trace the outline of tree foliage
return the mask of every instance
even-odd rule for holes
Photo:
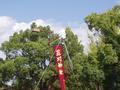
[[[99,32],[99,36],[101,39],[97,43],[93,40],[97,37],[94,37],[90,36],[90,43],[88,47],[88,52],[84,54],[84,47],[81,43],[78,38],[72,31],[70,27],[65,28],[65,32],[66,36],[64,40],[66,47],[65,47],[63,43],[64,50],[63,50],[65,74],[66,85],[66,89],[69,90],[119,90],[120,88],[120,6],[116,6],[113,8],[103,13],[98,13],[100,14],[95,13],[88,15],[85,19],[85,21],[91,31],[97,31],[98,34]],[[6,41],[1,45],[0,50],[1,50],[5,53],[6,57],[4,61],[1,57],[0,60],[0,87],[3,88],[8,88],[6,89],[12,88],[12,90],[36,90],[34,89],[41,90],[59,90],[60,88],[58,74],[55,63],[55,59],[50,57],[53,57],[54,53],[51,46],[49,46],[48,41],[48,37],[51,31],[50,27],[48,26],[45,27],[41,26],[37,26],[34,22],[31,26],[31,28],[24,31],[20,31],[19,33],[15,32],[11,37],[10,35],[9,41]],[[52,40],[59,38],[59,34],[52,33]],[[39,32],[33,32],[31,31],[35,29],[39,30]],[[8,82],[12,82],[10,86],[8,86]],[[71,71],[71,61],[73,66]],[[69,54],[71,60],[69,60],[68,55]],[[66,52],[66,48],[67,46],[68,53]],[[53,43],[58,43],[58,40]]]
[[[120,25],[119,27],[120,21],[120,6],[115,6],[115,7],[108,11],[101,14],[94,13],[86,17],[85,20],[88,25],[88,26],[91,31],[95,30],[102,33],[100,34],[102,35],[100,35],[102,39],[102,42],[99,43],[100,45],[98,49],[97,57],[100,63],[100,66],[104,72],[105,76],[105,80],[103,81],[104,85],[104,89],[107,90],[119,90],[120,88],[120,73],[119,69],[120,63],[119,64],[120,60],[120,41],[119,43],[120,37]],[[103,44],[100,44],[101,43]]]

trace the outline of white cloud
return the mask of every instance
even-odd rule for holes
[[[0,16],[0,44],[9,39],[9,35],[10,36],[15,32],[19,32],[20,30],[24,30],[31,27],[29,26],[34,22],[38,25],[46,26],[49,25],[54,32],[59,34],[64,37],[65,37],[65,30],[66,26],[59,22],[57,22],[53,20],[44,20],[40,19],[34,20],[30,22],[18,22],[14,19],[10,17],[6,16]],[[88,41],[87,35],[88,29],[86,25],[84,24],[79,24],[74,22],[73,24],[71,23],[70,23],[67,25],[71,27],[72,27],[72,29],[74,33],[78,35],[79,39],[81,40],[83,45],[87,45]],[[74,27],[71,26],[76,26]],[[1,57],[1,52],[0,55]],[[3,54],[2,55],[3,57]]]
[[[0,19],[0,31],[4,29],[7,29],[13,25],[15,21],[10,17],[5,16],[1,16]]]
[[[1,44],[4,40],[8,39],[8,36],[11,35],[11,30],[13,25],[14,27],[15,21],[15,20],[10,17],[5,16],[1,16],[0,19],[0,42]]]
[[[86,24],[84,23],[82,24],[80,24],[78,28],[73,28],[73,32],[78,36],[79,40],[81,40],[81,42],[85,47],[86,50],[89,43],[88,34],[89,32],[90,34],[90,32]]]

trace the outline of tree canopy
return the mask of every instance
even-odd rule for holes
[[[63,52],[65,73],[66,89],[67,90],[119,90],[120,88],[120,6],[116,6],[111,9],[103,13],[94,13],[90,15],[88,15],[85,19],[85,21],[91,31],[95,31],[97,32],[100,39],[97,43],[93,39],[97,37],[91,36],[89,37],[90,43],[88,47],[89,50],[86,55],[86,53],[84,53],[84,47],[79,40],[77,35],[75,35],[70,27],[67,27],[65,30],[66,37],[63,40],[66,46],[65,47],[63,43]],[[5,60],[4,61],[1,57],[0,60],[0,89],[4,88],[8,90],[10,89],[15,90],[59,90],[60,88],[58,74],[55,63],[54,53],[52,48],[49,44],[48,41],[48,37],[51,31],[50,26],[38,26],[34,23],[33,22],[30,29],[26,29],[25,31],[15,32],[11,37],[10,35],[9,41],[6,41],[1,45],[0,50],[4,52],[6,56]],[[49,36],[54,40],[60,37],[57,33],[52,33],[52,36]],[[35,29],[39,31],[40,32],[33,32],[31,31]],[[71,70],[70,66],[72,61],[73,66]],[[71,62],[69,61],[68,54],[69,54],[71,61]],[[66,48],[67,46],[68,53],[66,52]],[[9,82],[12,85],[8,85]],[[57,41],[54,43],[58,43]]]
[[[100,14],[94,13],[90,15],[88,15],[85,19],[86,23],[87,23],[89,28],[91,31],[95,30],[99,33],[102,40],[102,42],[99,42],[98,51],[97,55],[102,69],[103,69],[105,76],[105,80],[103,81],[105,90],[119,90],[120,88],[120,76],[119,78],[120,70],[119,72],[120,66],[119,68],[120,64],[120,25],[119,27],[120,21],[120,6],[116,6],[112,8],[112,9]]]

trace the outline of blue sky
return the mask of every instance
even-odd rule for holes
[[[118,0],[1,0],[0,3],[0,16],[8,16],[13,18],[17,20],[18,21],[23,21],[28,22],[32,20],[40,18],[46,20],[52,19],[56,21],[62,22],[62,23],[66,24],[70,22],[83,22],[85,17],[89,14],[93,12],[102,12],[111,8],[115,5],[117,4]]]

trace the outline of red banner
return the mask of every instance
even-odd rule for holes
[[[65,90],[65,85],[64,72],[63,59],[63,46],[61,45],[55,45],[53,46],[54,52],[54,53],[56,61],[56,66],[59,73],[59,77],[61,90]]]

